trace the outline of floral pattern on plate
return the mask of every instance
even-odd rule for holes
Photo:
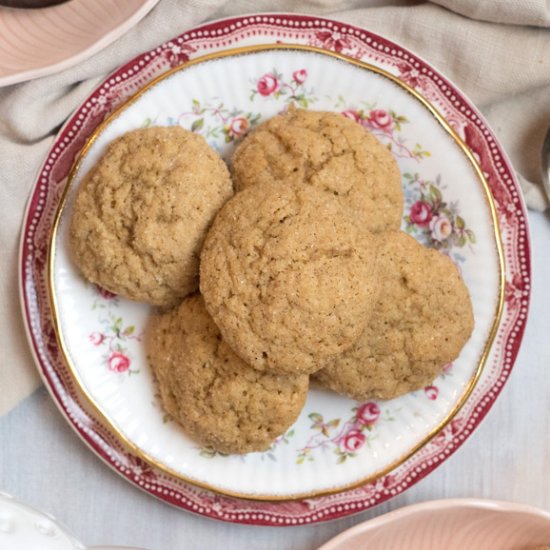
[[[360,108],[347,106],[344,98],[340,96],[335,104],[335,108],[341,111],[342,115],[360,124],[373,134],[390,149],[396,158],[411,159],[419,162],[423,159],[431,156],[431,153],[423,148],[421,144],[417,143],[411,147],[401,134],[404,124],[410,123],[408,118],[402,114],[398,114],[392,109],[379,107],[374,103],[363,102]]]
[[[326,421],[322,414],[315,412],[308,415],[312,423],[311,428],[315,433],[308,440],[305,446],[298,451],[297,463],[301,464],[307,461],[314,461],[314,451],[332,449],[337,457],[336,463],[341,464],[349,458],[357,457],[357,452],[376,435],[372,433],[381,415],[380,406],[375,402],[371,401],[360,404],[352,409],[354,415],[343,423],[339,417]],[[395,420],[387,410],[385,420],[390,421]]]
[[[405,230],[416,238],[426,246],[435,248],[451,256],[456,263],[466,261],[465,256],[456,250],[467,247],[471,252],[476,242],[475,234],[460,214],[461,209],[458,201],[447,201],[444,196],[445,188],[442,183],[441,175],[437,175],[434,181],[425,180],[418,174],[404,173],[405,211],[404,220],[406,224]]]
[[[178,124],[188,128],[192,131],[203,135],[207,141],[217,140],[222,137],[225,143],[229,143],[243,136],[260,121],[260,113],[246,112],[237,108],[229,108],[221,101],[215,98],[206,102],[202,102],[197,99],[193,99],[191,109],[181,113],[175,118],[169,117],[166,121],[168,125]],[[147,126],[151,123],[147,119],[143,126]]]
[[[102,360],[106,368],[111,372],[117,374],[139,374],[139,368],[132,368],[132,356],[128,349],[128,342],[141,342],[142,338],[141,334],[137,335],[133,324],[124,324],[123,318],[112,312],[112,307],[119,307],[119,299],[117,295],[100,287],[94,286],[94,291],[98,297],[92,302],[92,310],[98,311],[97,321],[98,329],[88,334],[88,340],[92,346],[103,350]]]
[[[282,99],[284,103],[294,105],[303,108],[307,108],[318,101],[313,89],[306,89],[306,83],[308,76],[308,72],[306,68],[302,68],[294,70],[290,78],[285,78],[283,74],[274,68],[271,72],[267,73],[256,79],[253,79],[253,87],[250,94],[250,100],[253,101],[258,97],[268,98],[277,100]]]

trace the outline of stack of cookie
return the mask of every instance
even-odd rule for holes
[[[115,141],[78,190],[71,228],[72,255],[87,278],[111,291],[165,308],[154,314],[147,330],[147,350],[166,411],[202,443],[224,453],[243,453],[265,449],[296,420],[304,404],[310,377],[322,386],[355,399],[395,397],[429,384],[445,364],[455,359],[472,332],[473,316],[468,291],[450,258],[425,248],[399,230],[403,203],[399,171],[391,153],[360,125],[335,113],[289,110],[259,126],[237,146],[232,163],[233,183],[237,192],[232,198],[232,183],[224,163],[201,138],[180,128],[156,128],[134,131]]]

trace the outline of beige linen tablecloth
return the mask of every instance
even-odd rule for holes
[[[532,208],[543,211],[548,205],[539,186],[539,150],[550,120],[550,8],[545,0],[438,0],[432,2],[364,0],[284,0],[278,3],[268,0],[161,0],[149,15],[118,41],[79,66],[49,77],[0,89],[0,283],[0,385],[0,416],[11,409],[38,386],[39,380],[26,342],[19,309],[17,264],[19,233],[26,200],[32,185],[34,176],[57,130],[71,112],[108,72],[134,56],[204,21],[231,15],[263,11],[294,11],[324,15],[366,28],[398,42],[423,57],[453,80],[483,111],[508,152],[520,177],[527,203]]]

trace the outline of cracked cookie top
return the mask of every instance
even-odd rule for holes
[[[262,373],[250,367],[232,351],[222,338],[218,328],[206,310],[202,297],[196,294],[186,298],[179,307],[168,312],[154,315],[146,330],[146,347],[148,358],[158,382],[163,405],[166,411],[202,444],[222,453],[244,453],[264,450],[296,420],[304,404],[308,388],[308,377],[304,375],[282,375],[266,372]]]
[[[246,188],[228,201],[217,215],[205,241],[201,256],[200,283],[206,306],[227,342],[239,356],[256,369],[293,373],[311,373],[321,368],[332,358],[352,345],[365,327],[375,298],[378,282],[375,266],[376,240],[370,233],[358,228],[336,197],[309,185],[263,183]]]
[[[371,398],[388,399],[419,389],[432,382],[446,364],[456,359],[473,330],[474,322],[472,306],[468,290],[457,269],[449,257],[435,250],[425,248],[404,232],[394,232],[381,236],[377,263],[381,274],[380,293],[367,327],[354,346],[336,359],[326,368],[316,373],[314,379],[325,387],[358,400]]]
[[[232,169],[236,191],[256,184],[269,182],[286,183],[305,183],[337,196],[342,203],[369,231],[399,230],[403,207],[403,197],[399,169],[391,152],[359,124],[337,113],[292,109],[266,121],[249,134],[237,148],[233,156]]]
[[[70,228],[70,246],[73,259],[88,280],[127,298],[164,306],[174,304],[198,287],[199,253],[207,229],[217,211],[233,193],[231,180],[225,163],[207,144],[202,137],[178,127],[155,127],[132,131],[113,141],[103,156],[87,175],[77,192]]]

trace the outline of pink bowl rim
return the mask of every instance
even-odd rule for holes
[[[158,0],[140,0],[140,6],[129,17],[113,28],[94,40],[82,49],[74,53],[68,53],[66,58],[59,61],[30,69],[18,71],[15,71],[0,78],[0,87],[24,82],[57,73],[74,66],[84,61],[108,46],[134,26],[160,1]]]
[[[419,502],[394,510],[361,523],[345,531],[323,544],[318,550],[337,550],[344,543],[352,539],[356,536],[377,528],[419,513],[434,511],[462,509],[488,510],[506,513],[521,513],[541,518],[547,521],[550,529],[550,512],[528,504],[509,501],[475,498],[457,498],[455,499],[442,499]]]

